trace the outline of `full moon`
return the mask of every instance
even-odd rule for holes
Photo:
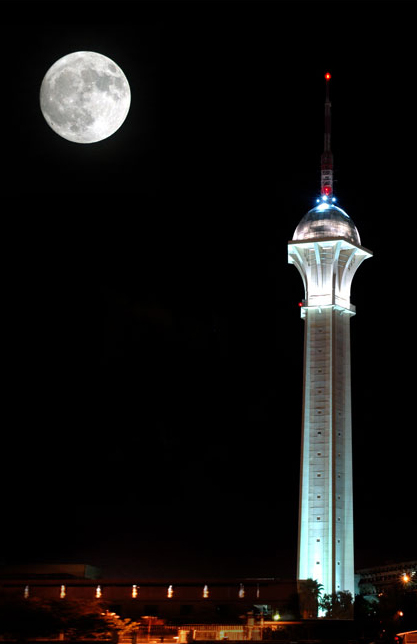
[[[91,143],[100,141],[110,136],[119,129],[128,114],[130,103],[130,88],[124,73],[116,63],[102,54],[88,51],[80,51],[66,55],[55,62],[47,72],[42,82],[40,92],[40,105],[42,113],[48,124],[57,134],[66,139],[78,143]]]

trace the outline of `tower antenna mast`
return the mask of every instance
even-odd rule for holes
[[[329,96],[329,84],[331,77],[330,73],[325,73],[326,89],[325,111],[324,134],[324,150],[321,156],[321,194],[323,198],[333,197],[333,156],[331,150],[331,104]]]

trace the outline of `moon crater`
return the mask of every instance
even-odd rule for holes
[[[82,51],[69,54],[55,62],[46,74],[42,82],[40,93],[41,110],[46,121],[55,132],[67,140],[79,143],[90,143],[99,141],[112,135],[124,122],[130,107],[130,87],[122,70],[110,59],[99,53]]]

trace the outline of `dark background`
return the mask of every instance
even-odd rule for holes
[[[359,269],[351,294],[358,313],[352,320],[352,377],[356,566],[417,558],[412,522],[415,511],[415,204],[415,6],[410,2],[109,2],[34,2],[2,2],[3,106],[2,166],[3,344],[2,501],[1,560],[6,563],[83,561],[103,567],[108,575],[162,578],[241,575],[293,577],[296,569],[302,382],[303,323],[297,306],[304,293],[298,272],[287,264],[286,242],[317,196],[323,137],[324,73],[330,70],[336,195],[359,229],[363,245],[376,254]],[[44,74],[59,57],[76,50],[95,50],[113,59],[126,73],[132,92],[131,110],[120,131],[102,142],[82,146],[62,139],[48,127],[39,109],[39,90]]]

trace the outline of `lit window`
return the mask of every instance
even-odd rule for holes
[[[167,597],[170,598],[174,597],[173,596],[173,586],[171,585],[169,585],[167,593]]]
[[[137,585],[134,584],[132,587],[132,598],[137,598],[138,594],[138,589]]]
[[[239,598],[244,598],[245,594],[244,585],[242,584],[240,584],[239,594]]]
[[[95,596],[97,599],[101,598],[102,594],[101,586],[99,585],[96,587]]]
[[[203,589],[203,598],[208,598],[209,596],[209,590],[207,585],[205,585]]]
[[[29,585],[26,585],[24,589],[24,598],[27,599],[29,598]]]
[[[65,598],[66,594],[66,589],[65,585],[61,585],[60,588],[60,598],[63,599]]]

